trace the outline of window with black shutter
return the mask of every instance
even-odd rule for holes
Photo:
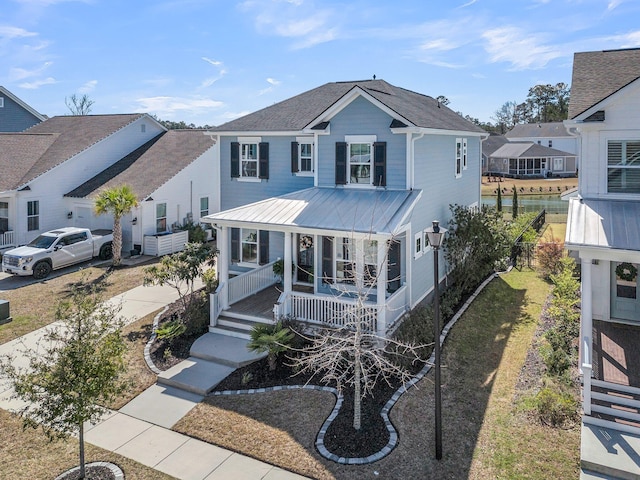
[[[386,142],[374,142],[374,173],[373,184],[376,186],[386,186]]]
[[[240,165],[239,156],[240,146],[239,142],[232,142],[230,146],[231,174],[231,178],[236,178],[240,177]]]
[[[295,142],[291,142],[291,172],[296,174],[299,170],[298,163],[298,150],[299,146],[298,142],[293,141]]]
[[[239,228],[231,228],[231,261],[236,263],[240,261],[240,233],[241,233]]]
[[[336,142],[335,151],[335,181],[336,185],[345,185],[347,182],[347,142]]]
[[[265,142],[261,142],[259,145],[259,179],[269,179],[269,143]]]
[[[263,230],[259,230],[259,264],[262,265],[269,263],[269,231]]]

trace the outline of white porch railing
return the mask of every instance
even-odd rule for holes
[[[591,341],[590,337],[584,337],[582,346],[583,350],[583,361],[581,367],[583,378],[583,410],[585,415],[591,415],[591,390],[592,378],[591,380],[592,370],[591,353],[590,351]]]
[[[334,327],[342,327],[358,319],[362,321],[368,331],[375,332],[378,312],[378,306],[374,304],[366,304],[359,306],[356,299],[338,298],[331,296],[312,295],[299,292],[292,292],[286,297],[282,296],[274,309],[275,317],[289,315],[298,320],[310,323],[327,325]]]
[[[9,247],[9,246],[13,246],[15,245],[14,240],[14,232],[12,231],[7,231],[1,234],[0,235],[0,248]]]
[[[225,282],[223,282],[217,287],[216,291],[210,294],[210,326],[217,326],[217,320],[219,316],[223,309],[223,295],[226,295],[227,286]]]
[[[386,327],[394,324],[401,316],[407,312],[409,303],[407,298],[408,290],[407,286],[404,285],[386,299]]]
[[[278,282],[278,278],[273,272],[273,264],[276,262],[272,262],[229,279],[228,284],[228,305],[231,305],[272,285]]]

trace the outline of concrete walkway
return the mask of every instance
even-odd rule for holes
[[[175,388],[170,385],[155,384],[118,411],[111,411],[96,425],[87,425],[85,438],[88,442],[180,479],[189,480],[221,480],[225,479],[244,480],[300,480],[304,477],[260,461],[172,431],[169,429],[203,399],[202,395]],[[178,295],[174,288],[157,286],[147,287],[140,286],[110,299],[109,303],[121,306],[120,314],[129,323],[152,313],[178,299]],[[27,361],[20,351],[37,349],[49,329],[56,328],[60,325],[55,323],[0,346],[0,355],[13,355],[15,366],[27,366]],[[11,398],[12,390],[6,379],[0,378],[0,408],[13,411],[23,406],[22,402]],[[179,365],[176,371],[189,373],[189,378],[199,379],[194,374],[206,367],[214,358],[204,359],[193,357]],[[218,378],[224,372],[216,372],[216,378],[206,380],[215,384],[205,386],[203,392],[208,391],[225,376]],[[209,337],[201,342],[203,346],[217,340]],[[230,373],[235,367],[223,365]]]

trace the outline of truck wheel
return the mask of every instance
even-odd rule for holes
[[[112,245],[113,244],[109,243],[102,246],[99,253],[99,258],[102,260],[107,260],[113,257]]]
[[[52,269],[51,265],[45,261],[41,261],[36,264],[33,268],[33,277],[36,279],[43,279],[47,277],[51,273]]]

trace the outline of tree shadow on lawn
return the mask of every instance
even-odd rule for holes
[[[318,407],[311,399],[317,392],[278,392],[278,400],[274,400],[274,393],[209,397],[203,408],[215,408],[218,416],[225,413],[236,418],[225,423],[231,434],[226,434],[225,446],[314,478],[330,478],[355,480],[375,478],[393,479],[466,478],[473,477],[472,464],[475,449],[479,447],[478,440],[491,395],[497,395],[510,408],[512,389],[507,392],[493,392],[494,385],[510,337],[519,326],[535,321],[527,312],[526,291],[513,288],[503,279],[499,277],[489,284],[450,332],[443,349],[442,366],[442,396],[443,460],[435,461],[434,438],[434,394],[433,371],[401,397],[391,411],[390,418],[399,433],[399,444],[389,455],[375,463],[358,466],[339,465],[320,456],[314,446],[317,433],[334,402],[325,396]],[[272,428],[284,433],[290,441],[306,451],[305,458],[249,452],[240,444],[234,446],[234,424],[242,424],[245,429],[248,415],[257,442],[269,442],[263,435]],[[191,434],[193,422],[197,421],[198,411],[194,409],[191,419],[177,428]],[[216,434],[207,432],[208,440],[217,444]],[[268,452],[277,452],[269,447]]]

